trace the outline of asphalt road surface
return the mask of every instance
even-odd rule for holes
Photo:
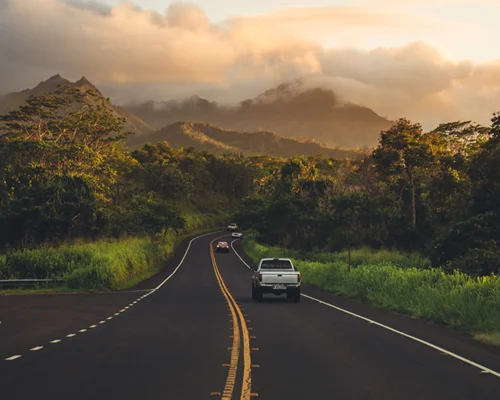
[[[218,399],[395,399],[479,399],[500,399],[500,352],[475,342],[466,336],[443,327],[382,310],[373,309],[363,304],[304,286],[301,303],[289,302],[282,296],[267,295],[261,304],[251,300],[251,263],[243,254],[238,240],[229,254],[215,254],[210,251],[210,242],[225,233],[220,232],[203,236],[182,245],[177,255],[161,274],[144,282],[133,291],[97,294],[69,294],[22,296],[0,296],[0,399],[7,399]]]

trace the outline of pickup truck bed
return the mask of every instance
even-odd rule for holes
[[[300,274],[293,265],[290,259],[282,258],[263,258],[260,262],[252,278],[252,298],[258,301],[262,300],[264,294],[272,294],[277,295],[286,294],[288,299],[292,299],[296,302],[300,302],[300,289],[301,281]]]

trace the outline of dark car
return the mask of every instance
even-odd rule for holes
[[[219,242],[216,246],[216,252],[229,252],[230,248],[228,242]]]

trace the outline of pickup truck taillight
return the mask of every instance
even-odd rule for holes
[[[258,278],[259,282],[262,282],[262,275],[263,274],[259,273]]]
[[[300,273],[298,273],[297,278],[298,283],[302,282],[301,281],[301,277]]]

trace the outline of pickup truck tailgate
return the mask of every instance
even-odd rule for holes
[[[272,271],[261,272],[262,276],[261,284],[297,284],[298,280],[296,271],[284,271],[274,270]]]

